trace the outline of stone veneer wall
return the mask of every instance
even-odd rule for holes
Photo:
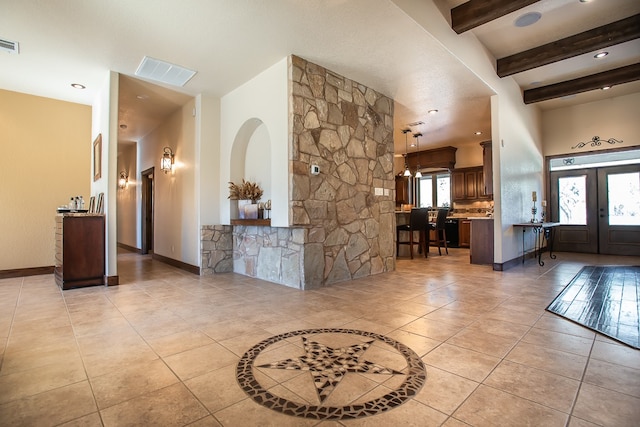
[[[232,225],[204,225],[201,229],[201,262],[200,275],[211,275],[215,273],[233,272],[233,266]]]
[[[290,187],[289,229],[264,226],[202,226],[202,260],[201,275],[231,271],[302,289],[311,289],[338,282],[395,270],[395,179],[393,173],[393,100],[369,88],[296,56],[289,57],[289,124],[290,128],[289,165]],[[320,175],[310,175],[310,165],[320,166]],[[377,187],[383,195],[374,195]]]
[[[316,287],[395,269],[394,245],[395,231],[395,184],[393,172],[393,100],[367,87],[296,56],[291,56],[289,66],[291,91],[289,124],[291,128],[290,165],[290,225],[308,227],[307,239],[304,244],[305,288]],[[320,166],[320,175],[310,175],[310,165]],[[384,195],[375,195],[374,188],[382,189]]]
[[[233,231],[234,260],[233,271],[242,274],[301,289],[305,289],[304,264],[304,246],[307,236],[307,230],[303,228],[276,228],[261,226],[234,226]]]

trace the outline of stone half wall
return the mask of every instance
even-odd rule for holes
[[[393,100],[367,87],[296,56],[291,56],[289,61],[290,99],[290,199],[290,224],[294,227],[309,227],[303,255],[313,257],[314,263],[304,263],[315,271],[305,271],[310,288],[394,270],[395,184],[393,173]],[[319,165],[320,175],[310,175],[310,165]],[[385,195],[375,195],[376,187]]]
[[[211,275],[215,273],[233,272],[232,226],[228,225],[203,225],[201,228],[201,262],[200,275]]]

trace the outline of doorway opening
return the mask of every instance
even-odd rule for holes
[[[154,220],[153,204],[154,198],[153,182],[154,176],[154,167],[152,167],[141,172],[142,183],[141,190],[142,195],[141,214],[141,253],[146,254],[153,253],[154,243]]]
[[[575,162],[575,158],[555,159],[550,160],[550,172],[549,176],[551,220],[562,224],[556,228],[554,246],[557,251],[564,251],[614,255],[640,255],[640,150],[628,150],[630,151],[585,155]]]

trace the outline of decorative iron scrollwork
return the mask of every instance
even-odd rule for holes
[[[570,148],[574,149],[578,148],[582,148],[588,145],[592,147],[601,146],[603,141],[613,145],[614,144],[623,142],[622,140],[618,140],[614,138],[610,138],[606,140],[602,140],[599,136],[595,136],[589,141],[585,142],[581,142]]]
[[[575,161],[575,158],[565,158],[561,161],[563,161],[564,166],[573,165]]]

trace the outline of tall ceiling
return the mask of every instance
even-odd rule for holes
[[[373,88],[396,100],[396,151],[404,152],[404,138],[399,131],[410,122],[425,121],[412,129],[422,132],[421,148],[472,143],[490,139],[490,98],[492,90],[455,58],[436,40],[390,0],[182,0],[65,0],[44,2],[37,0],[0,0],[0,39],[19,42],[20,54],[0,53],[0,88],[90,105],[105,82],[107,69],[125,76],[121,81],[120,122],[128,125],[119,136],[122,140],[136,140],[184,99],[201,93],[216,96],[223,96],[288,55],[295,54]],[[640,13],[640,3],[636,0],[594,0],[587,4],[576,0],[543,0],[489,21],[470,30],[497,59],[630,16]],[[602,60],[594,61],[592,52],[513,75],[523,90],[639,62],[640,48],[636,39],[607,49],[611,53]],[[183,88],[152,84],[132,78],[145,55],[196,70],[197,74]],[[637,81],[614,86],[610,91],[595,90],[536,103],[540,108],[547,109],[640,91],[640,85]],[[521,29],[512,25],[517,17],[531,11],[539,11],[543,17],[535,24]],[[450,10],[463,4],[465,0],[435,0],[445,19],[451,21]],[[505,7],[505,0],[490,0],[498,9]],[[85,90],[71,88],[72,82],[86,86]],[[438,109],[438,114],[428,115],[430,109]]]

